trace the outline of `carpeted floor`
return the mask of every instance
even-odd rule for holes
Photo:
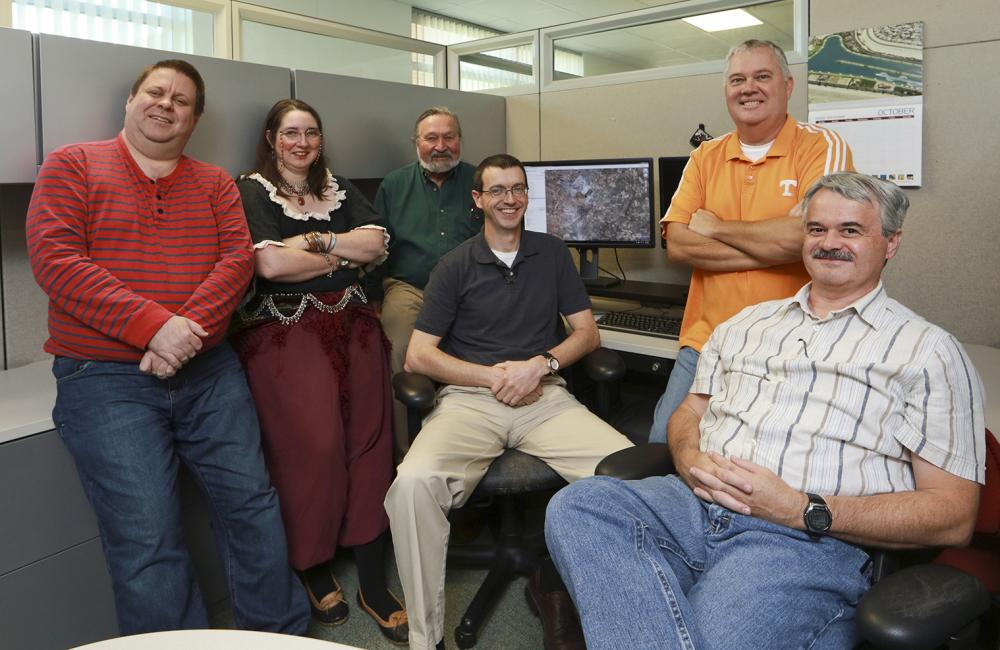
[[[487,650],[541,650],[543,646],[541,622],[529,610],[524,595],[527,578],[521,577],[511,583],[495,608],[491,617],[481,628],[476,648]],[[351,611],[350,618],[343,625],[333,628],[312,624],[307,636],[372,650],[399,648],[382,636],[373,620],[356,605],[357,578],[350,552],[343,552],[335,563],[335,573],[345,592]],[[610,422],[634,441],[644,441],[648,435],[653,410],[666,379],[651,382],[647,376],[637,380],[631,374],[622,385],[620,398]],[[446,579],[446,606],[445,639],[448,648],[455,648],[454,631],[461,617],[486,575],[486,570],[449,567]],[[546,495],[540,495],[526,510],[529,529],[539,529],[543,520]],[[402,597],[393,558],[389,552],[387,573],[390,577],[390,590]],[[231,614],[227,611],[220,611],[213,618],[213,627],[232,627]],[[475,537],[477,542],[489,541],[489,532],[483,527]]]
[[[481,628],[476,648],[487,650],[541,650],[543,646],[541,622],[529,611],[524,594],[526,578],[522,577],[512,582],[495,608],[491,617]],[[345,592],[350,608],[350,617],[346,623],[332,628],[314,624],[310,626],[307,636],[371,650],[384,650],[400,648],[383,637],[374,621],[356,605],[357,575],[350,553],[345,550],[335,562],[335,573]],[[448,567],[446,581],[446,605],[445,642],[449,649],[457,648],[454,639],[454,632],[466,607],[471,601],[486,575],[485,570]],[[398,596],[402,595],[393,558],[389,553],[387,571],[390,578],[390,590]],[[233,627],[231,613],[225,609],[214,613],[212,620],[213,627]],[[488,538],[489,532],[483,531],[477,541]]]

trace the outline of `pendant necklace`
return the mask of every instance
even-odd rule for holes
[[[305,202],[305,195],[309,193],[309,183],[307,179],[300,184],[293,184],[287,181],[284,177],[279,175],[279,185],[283,192],[291,196],[297,197],[297,202],[299,206],[304,206]]]

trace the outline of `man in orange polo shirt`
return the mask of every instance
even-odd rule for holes
[[[681,348],[665,390],[656,407],[649,441],[666,441],[668,419],[690,390],[700,349],[716,326],[751,304],[791,296],[809,280],[801,259],[803,231],[796,210],[805,191],[820,177],[838,171],[853,170],[851,151],[839,134],[812,124],[796,122],[786,111],[794,85],[784,52],[771,41],[748,40],[729,51],[724,80],[727,107],[737,130],[703,143],[692,155],[685,168],[681,182],[661,223],[665,231],[669,259],[694,266],[679,341]]]

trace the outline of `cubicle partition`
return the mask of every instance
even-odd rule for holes
[[[506,151],[506,106],[503,97],[294,70],[285,68],[46,35],[0,28],[0,53],[6,65],[0,71],[0,82],[6,91],[0,97],[0,109],[6,118],[2,125],[4,146],[0,161],[0,243],[2,271],[2,367],[13,368],[45,358],[41,346],[45,339],[45,298],[32,279],[25,255],[24,217],[37,164],[52,150],[67,143],[112,138],[121,128],[125,101],[135,76],[146,65],[165,58],[185,58],[197,67],[206,81],[206,109],[186,150],[192,156],[221,166],[235,176],[252,166],[258,133],[269,106],[282,97],[295,96],[314,104],[323,117],[326,134],[325,147],[334,172],[358,179],[379,179],[391,170],[415,159],[411,137],[414,119],[425,107],[447,105],[461,115],[465,134],[464,159],[474,163],[489,154]]]
[[[506,118],[505,103],[503,97],[296,70],[294,74],[295,96],[313,105],[320,112],[324,125],[324,150],[335,172],[351,178],[381,178],[386,172],[415,160],[413,129],[415,118],[425,109],[432,106],[447,106],[459,115],[463,130],[463,159],[475,165],[488,155],[506,152]]]
[[[42,34],[38,38],[38,64],[42,152],[43,157],[59,146],[70,143],[111,138],[121,130],[125,104],[132,83],[142,67],[163,59],[182,58],[193,64],[203,76],[206,86],[206,109],[186,149],[187,155],[219,165],[234,175],[246,170],[253,162],[256,135],[266,113],[275,100],[291,94],[291,70],[282,68],[207,57],[182,55],[170,52],[102,43]]]
[[[38,156],[32,36],[28,31],[0,29],[0,60],[4,64],[0,74],[0,83],[3,90],[0,94],[0,139],[3,143],[0,159],[0,281],[0,294],[11,297],[14,287],[8,280],[17,278],[24,263],[23,248],[23,191],[17,191],[15,184],[31,183],[34,179]],[[8,321],[19,317],[16,304],[10,306],[5,300],[0,302],[0,333],[7,325]],[[5,347],[0,344],[0,368],[7,367],[10,356]],[[37,306],[32,311],[37,315]]]
[[[506,150],[506,119],[504,98],[393,83],[295,71],[291,69],[0,29],[0,116],[0,248],[0,341],[0,442],[0,516],[5,532],[0,541],[0,626],[4,647],[65,648],[117,634],[110,586],[94,519],[71,460],[50,420],[56,385],[41,347],[46,337],[46,298],[34,282],[27,260],[24,224],[38,163],[55,148],[68,143],[111,138],[121,129],[125,102],[133,79],[144,66],[164,58],[183,58],[192,62],[204,76],[207,88],[206,110],[186,151],[189,155],[221,166],[234,176],[252,166],[256,141],[267,109],[278,99],[296,95],[316,105],[325,120],[326,144],[335,171],[350,177],[376,179],[415,158],[411,135],[414,118],[427,106],[446,104],[461,114],[466,134],[466,159],[475,162],[486,155]],[[215,553],[209,515],[191,481],[181,480],[186,537],[210,608],[224,604],[226,589]]]
[[[38,150],[36,144],[36,112],[34,86],[32,38],[30,32],[0,28],[0,61],[4,62],[0,75],[3,90],[0,94],[0,139],[3,143],[2,155],[0,155],[0,183],[16,183],[33,182],[35,175],[35,168],[38,161]]]

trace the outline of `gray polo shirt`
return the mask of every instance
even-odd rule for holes
[[[416,323],[415,329],[442,338],[440,349],[461,360],[484,365],[491,365],[508,360],[525,360],[552,348],[566,336],[559,315],[570,315],[591,308],[590,300],[565,244],[555,236],[524,230],[512,269],[500,262],[487,245],[482,231],[445,255],[434,269],[425,290],[424,304]]]

